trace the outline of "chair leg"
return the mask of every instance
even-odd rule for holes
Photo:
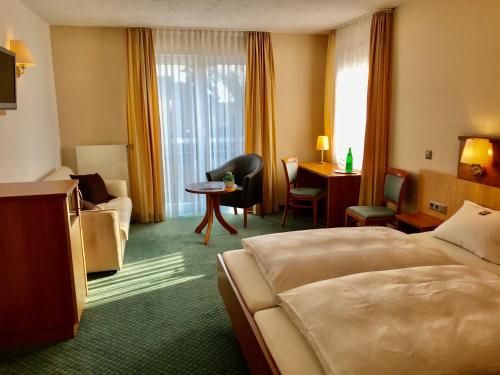
[[[297,218],[297,211],[298,211],[294,203],[292,206],[293,212],[293,216],[296,221]]]
[[[328,227],[327,224],[328,220],[327,222],[328,216],[327,218],[328,213],[327,210],[328,210],[327,206],[326,202],[327,204],[326,198],[327,200],[326,196],[325,198],[322,199],[325,199],[325,203],[323,205],[324,210],[323,208],[324,223],[324,227],[326,228]]]
[[[317,200],[314,200],[313,203],[313,212],[314,228],[317,228],[318,226],[318,211]]]
[[[281,224],[283,228],[285,225],[286,220],[287,216],[289,203],[287,198],[285,205],[284,213],[283,215]]]
[[[345,216],[345,227],[348,227],[349,225],[349,216],[346,211]]]
[[[248,213],[247,208],[244,208],[243,211],[244,219],[243,217],[244,221],[244,228],[247,228],[247,215]]]
[[[233,207],[234,211],[234,215],[237,215],[238,214],[237,209],[237,207]]]

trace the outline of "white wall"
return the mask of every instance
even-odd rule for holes
[[[127,130],[126,86],[127,80],[127,45],[125,28],[81,27],[51,26],[51,35],[60,132],[62,163],[76,170],[76,162],[75,145],[83,145],[124,144],[128,143]]]
[[[456,174],[459,144],[457,137],[461,135],[500,135],[500,1],[496,0],[415,0],[400,6],[395,12],[393,68],[393,83],[390,140],[390,165],[411,171],[414,175],[408,197],[411,206],[415,206],[417,186],[416,177],[420,169],[429,169],[452,175]],[[433,151],[433,160],[425,160],[424,153],[427,148]]]
[[[18,0],[1,0],[0,7],[0,44],[8,48],[9,39],[19,39],[24,41],[30,50],[36,62],[36,67],[28,68],[23,76],[17,80],[18,100],[18,110],[7,111],[7,115],[0,117],[0,182],[25,181],[38,179],[60,165],[60,147],[57,110],[55,91],[49,26]]]

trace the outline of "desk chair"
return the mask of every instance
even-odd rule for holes
[[[286,179],[287,189],[287,193],[285,205],[285,209],[282,220],[282,227],[284,227],[288,213],[288,209],[291,205],[294,213],[294,217],[296,217],[296,208],[313,208],[314,226],[316,229],[318,225],[318,201],[326,197],[325,189],[305,187],[296,187],[297,174],[298,170],[298,161],[297,157],[287,157],[282,159]],[[303,204],[299,202],[310,202],[310,204]]]
[[[378,225],[384,225],[395,221],[395,215],[400,213],[402,203],[410,173],[405,171],[393,168],[387,168],[385,176],[384,189],[384,195],[380,206],[351,206],[346,209],[345,218],[345,227],[349,226],[351,219],[361,224],[361,226]],[[386,206],[390,202],[397,208],[393,209]]]

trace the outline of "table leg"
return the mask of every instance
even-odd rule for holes
[[[195,232],[196,233],[201,233],[201,232],[206,225],[207,224],[209,215],[210,215],[209,204],[210,199],[208,193],[206,196],[206,211],[205,215],[200,224],[196,227]]]
[[[207,245],[209,241],[211,230],[213,219],[214,202],[213,201],[214,196],[210,194],[207,194],[207,211],[208,215],[207,222],[207,227],[204,239],[204,244]]]
[[[229,233],[233,234],[237,234],[238,232],[235,228],[225,221],[220,211],[220,196],[218,195],[214,195],[213,198],[213,208],[216,217],[219,222]]]

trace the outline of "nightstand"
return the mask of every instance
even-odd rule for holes
[[[406,233],[411,233],[431,231],[440,225],[444,221],[442,220],[420,212],[415,213],[409,213],[411,214],[404,213],[396,215],[396,227],[397,229]]]

